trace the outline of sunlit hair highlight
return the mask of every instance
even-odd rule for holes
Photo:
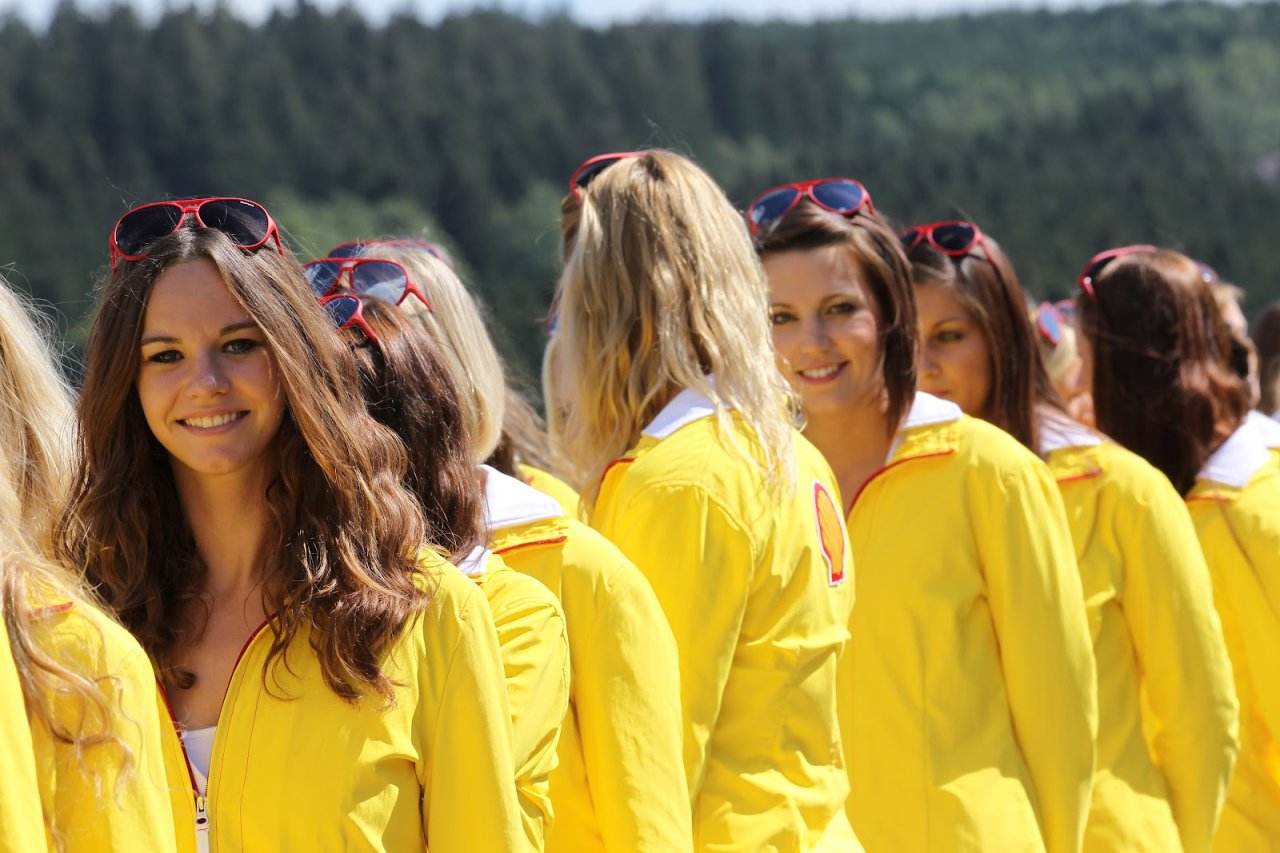
[[[1238,426],[1248,409],[1245,387],[1226,365],[1231,343],[1210,287],[1203,279],[1195,262],[1178,252],[1163,250],[1133,252],[1113,260],[1093,282],[1094,295],[1077,299],[1077,323],[1091,349],[1093,398],[1097,425],[1104,432],[1160,469],[1181,493],[1186,494],[1217,443]]]
[[[769,488],[779,493],[789,488],[795,472],[790,415],[797,410],[793,393],[776,368],[768,321],[767,283],[744,222],[709,176],[685,157],[666,151],[652,151],[620,161],[601,172],[581,194],[581,203],[562,224],[572,221],[572,234],[563,231],[567,260],[558,287],[558,363],[565,386],[556,391],[568,403],[558,435],[587,507],[593,505],[604,469],[638,441],[642,430],[680,389],[693,389],[714,402],[722,435],[749,464],[761,466]],[[760,459],[734,439],[730,412],[737,412],[758,441]]]
[[[79,458],[69,508],[60,521],[57,541],[63,559],[78,565],[154,659],[165,684],[190,686],[195,674],[177,671],[171,658],[174,645],[199,637],[204,624],[189,624],[180,616],[189,605],[201,605],[206,571],[179,501],[168,455],[146,425],[136,389],[145,307],[157,279],[168,267],[187,262],[212,262],[232,295],[263,332],[287,401],[286,414],[272,446],[276,472],[264,495],[272,530],[264,549],[263,603],[273,637],[263,677],[299,633],[306,631],[329,689],[350,702],[372,689],[391,702],[393,684],[379,667],[380,656],[430,597],[416,565],[425,529],[418,504],[400,483],[407,460],[398,439],[368,415],[360,398],[354,361],[315,299],[298,263],[271,250],[243,253],[217,230],[185,227],[155,243],[145,260],[124,264],[106,280],[86,348],[86,373],[80,403]]]

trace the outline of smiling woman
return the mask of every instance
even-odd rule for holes
[[[508,850],[518,845],[509,715],[493,621],[481,594],[424,542],[424,523],[416,500],[399,484],[406,460],[399,441],[365,412],[350,351],[340,344],[298,265],[269,239],[276,226],[262,207],[246,200],[217,199],[140,207],[141,218],[126,213],[112,235],[116,261],[87,344],[87,371],[79,408],[81,447],[71,504],[60,525],[61,550],[89,577],[156,662],[171,725],[165,751],[180,848],[409,850]],[[287,808],[282,792],[308,808]]]

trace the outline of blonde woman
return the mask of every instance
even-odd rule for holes
[[[27,308],[0,278],[0,602],[4,617],[4,673],[15,673],[25,711],[13,707],[12,680],[4,679],[4,725],[3,797],[6,804],[27,801],[16,819],[6,815],[0,825],[0,848],[74,850],[173,849],[174,832],[161,759],[161,724],[157,708],[154,675],[145,653],[127,632],[98,609],[75,577],[48,559],[51,515],[63,499],[69,464],[72,411],[68,394],[44,340],[52,336],[32,323]],[[25,744],[20,734],[30,720]],[[35,774],[24,780],[24,768]]]
[[[792,426],[787,416],[792,396],[774,365],[768,325],[767,283],[741,219],[715,183],[692,162],[669,151],[652,151],[591,158],[570,179],[570,197],[562,207],[566,264],[558,286],[557,397],[567,405],[557,420],[567,455],[576,463],[585,514],[649,577],[679,646],[685,767],[689,788],[695,850],[849,850],[858,847],[842,807],[848,791],[835,712],[836,658],[846,642],[853,586],[837,486],[825,460]]]
[[[510,567],[539,581],[560,599],[568,626],[571,671],[570,706],[561,731],[556,768],[550,778],[550,795],[556,818],[546,837],[549,851],[676,851],[689,848],[688,796],[681,768],[679,687],[675,643],[651,588],[637,569],[607,539],[569,515],[557,501],[531,487],[512,471],[503,472],[483,465],[489,545]],[[376,247],[378,254],[401,264],[427,301],[382,289],[369,292],[401,306],[437,344],[458,388],[476,463],[492,457],[502,438],[507,390],[502,364],[487,330],[478,303],[450,268],[432,255],[406,248]],[[528,729],[553,722],[530,719]]]

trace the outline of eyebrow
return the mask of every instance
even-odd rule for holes
[[[222,337],[231,333],[248,328],[257,328],[258,324],[249,318],[229,325],[222,328],[218,333],[218,337]],[[180,343],[179,339],[175,337],[166,335],[156,335],[143,338],[140,342],[140,346],[158,343]]]

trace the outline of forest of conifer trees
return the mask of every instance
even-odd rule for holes
[[[1183,249],[1247,289],[1252,311],[1280,295],[1276,225],[1280,199],[1280,2],[1235,6],[1194,3],[1113,6],[1089,12],[1010,12],[919,21],[838,21],[811,25],[647,22],[595,30],[558,16],[536,21],[479,11],[429,25],[404,16],[375,28],[351,11],[324,13],[304,2],[253,27],[224,12],[172,11],[150,24],[123,8],[90,15],[64,4],[43,32],[12,17],[0,21],[0,259],[12,281],[59,309],[73,342],[82,331],[94,283],[107,266],[107,230],[128,205],[169,195],[224,194],[253,197],[271,208],[301,258],[346,238],[377,235],[425,235],[450,247],[495,314],[509,357],[526,368],[538,358],[543,317],[557,271],[558,207],[568,174],[584,157],[604,151],[666,145],[696,157],[741,205],[772,182],[844,174],[866,183],[880,209],[898,223],[961,215],[976,220],[1009,251],[1029,291],[1066,296],[1083,261],[1097,249],[1128,242],[1154,242]]]

